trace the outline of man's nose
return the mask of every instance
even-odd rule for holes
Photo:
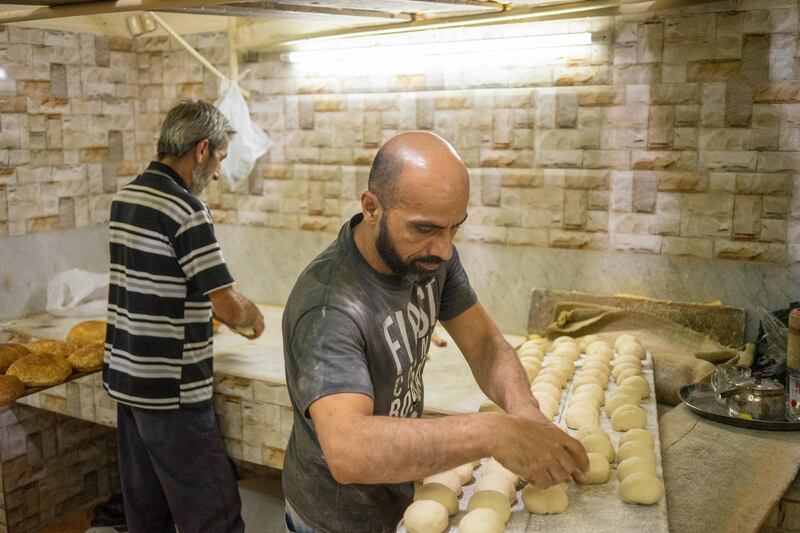
[[[430,251],[433,256],[439,257],[442,261],[446,261],[450,259],[452,255],[452,236],[448,234],[444,235],[436,236]]]

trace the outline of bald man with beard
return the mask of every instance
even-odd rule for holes
[[[295,419],[286,454],[283,476],[288,532],[365,533],[394,532],[406,507],[413,501],[413,481],[490,455],[536,486],[543,488],[574,479],[581,483],[589,462],[581,444],[550,423],[541,413],[516,354],[476,298],[452,241],[467,217],[469,182],[467,169],[451,145],[430,132],[407,132],[390,139],[377,153],[370,172],[368,190],[361,193],[361,211],[342,227],[337,239],[304,270],[289,297],[282,323],[288,389]],[[458,345],[482,391],[506,412],[423,419],[423,368],[436,322],[440,320]]]

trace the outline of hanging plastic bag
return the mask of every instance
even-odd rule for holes
[[[216,105],[229,121],[231,125],[237,132],[233,137],[229,145],[228,154],[221,164],[221,173],[232,190],[237,189],[238,185],[247,179],[255,164],[256,160],[268,150],[272,143],[266,133],[251,120],[248,106],[237,83],[233,82],[227,87]]]
[[[104,316],[106,312],[109,277],[107,273],[97,273],[89,272],[78,269],[72,269],[57,273],[49,282],[47,288],[47,311],[53,315],[62,316],[84,317],[91,316]]]

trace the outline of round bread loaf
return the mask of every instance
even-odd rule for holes
[[[103,365],[104,351],[104,342],[96,342],[89,344],[83,345],[71,354],[67,359],[74,369],[79,372],[94,371],[101,369]]]
[[[25,386],[19,379],[13,376],[0,375],[0,405],[8,405],[14,403],[25,391]]]
[[[21,357],[30,353],[32,353],[23,345],[10,343],[12,344],[0,344],[0,373],[5,373],[9,366],[15,361]]]
[[[53,339],[41,339],[24,345],[31,353],[47,353],[60,356],[65,358],[75,349],[75,345],[67,342]]]
[[[62,356],[50,353],[33,353],[24,356],[16,360],[8,369],[6,374],[10,376],[15,376],[27,386],[32,387],[49,386],[58,384],[64,381],[72,372],[72,368],[69,362]]]
[[[106,322],[99,320],[91,320],[79,323],[70,330],[67,336],[67,341],[80,345],[90,344],[97,342],[104,342],[106,337]]]

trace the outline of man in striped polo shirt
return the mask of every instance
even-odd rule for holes
[[[243,532],[237,481],[226,455],[211,403],[213,382],[212,315],[254,340],[264,329],[263,317],[254,304],[233,290],[234,281],[223,258],[206,205],[198,197],[212,178],[217,179],[221,161],[226,157],[230,138],[235,132],[226,119],[213,105],[200,101],[183,101],[168,111],[158,139],[158,161],[151,162],[146,170],[114,196],[110,217],[110,281],[107,331],[103,377],[105,389],[118,403],[118,440],[120,473],[128,526],[131,533],[192,532]]]

